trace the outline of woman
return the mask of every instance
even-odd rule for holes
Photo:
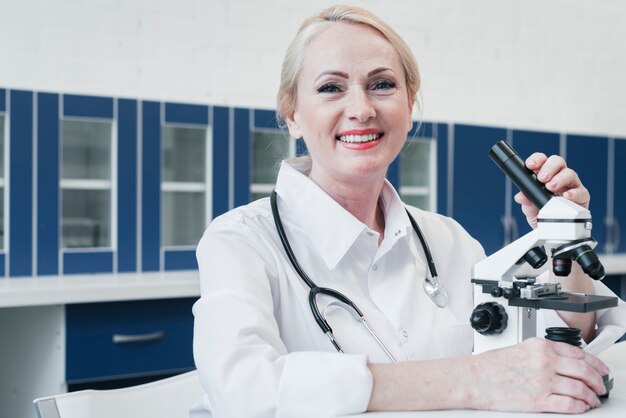
[[[412,124],[411,115],[420,82],[417,65],[407,46],[391,28],[363,9],[336,6],[305,22],[290,47],[284,60],[277,112],[286,121],[291,137],[305,139],[310,158],[283,163],[276,182],[277,205],[290,245],[304,271],[317,285],[329,287],[347,295],[363,311],[381,344],[334,299],[321,295],[316,302],[333,329],[344,352],[339,354],[311,316],[307,287],[285,255],[267,198],[219,216],[208,228],[197,249],[202,296],[194,308],[195,324],[194,356],[207,394],[200,409],[212,411],[213,417],[320,417],[374,410],[419,410],[457,408],[502,409],[517,411],[582,412],[600,405],[597,396],[605,392],[601,376],[609,371],[596,357],[568,345],[535,339],[507,348],[471,356],[473,336],[468,320],[472,307],[471,267],[485,256],[481,246],[451,219],[409,207],[428,241],[442,281],[449,293],[446,308],[438,308],[422,291],[422,278],[428,274],[423,251],[397,193],[385,179],[386,170],[402,148]],[[551,190],[587,207],[590,195],[561,158],[535,154],[526,163]],[[597,322],[610,315],[563,315],[562,320],[555,315],[545,321],[579,327],[586,342],[593,341]],[[594,284],[578,270],[564,281],[571,291],[610,292],[601,284]],[[516,197],[531,224],[538,210],[521,194]]]

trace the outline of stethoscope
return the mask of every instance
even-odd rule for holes
[[[343,294],[331,288],[319,287],[309,278],[300,265],[295,256],[285,233],[277,205],[276,191],[272,190],[270,197],[271,208],[274,221],[281,241],[285,251],[292,265],[300,277],[309,288],[309,303],[312,314],[319,327],[329,339],[337,351],[343,353],[343,350],[334,337],[332,329],[320,311],[316,299],[318,295],[322,294],[336,299],[352,312],[353,316],[364,325],[370,334],[393,362],[398,362],[374,331],[372,327],[356,304]],[[423,290],[438,307],[442,308],[447,305],[447,293],[438,279],[437,273],[433,259],[423,234],[417,223],[410,213],[405,209],[414,230],[421,243],[428,265],[430,276],[426,276],[423,283]]]

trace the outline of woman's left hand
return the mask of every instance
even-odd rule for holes
[[[535,153],[528,157],[525,162],[526,166],[536,174],[539,181],[545,184],[548,190],[558,196],[562,196],[586,208],[589,208],[590,196],[588,191],[581,182],[576,172],[567,167],[565,160],[562,157],[553,155],[549,157],[542,153]],[[521,191],[514,196],[515,201],[521,205],[522,211],[525,215],[531,227],[535,228],[537,224],[537,215],[539,210]]]

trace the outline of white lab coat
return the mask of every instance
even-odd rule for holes
[[[272,217],[269,199],[261,199],[220,216],[211,223],[197,249],[201,283],[201,299],[195,304],[194,357],[206,395],[193,410],[191,417],[233,418],[238,417],[323,417],[364,411],[369,403],[373,380],[366,363],[390,360],[362,325],[333,300],[321,295],[318,303],[346,354],[338,354],[312,317],[308,300],[308,288],[293,269],[283,250]],[[485,256],[481,245],[451,218],[413,208],[409,208],[426,237],[442,283],[448,292],[449,303],[445,309],[437,308],[422,290],[423,279],[428,272],[423,251],[398,195],[389,183],[385,184],[381,199],[386,221],[384,241],[378,246],[379,235],[351,215],[306,176],[287,163],[282,163],[277,182],[278,206],[288,238],[302,268],[317,285],[330,287],[347,295],[361,309],[379,337],[398,360],[431,359],[472,354],[473,336],[468,317],[473,309],[471,267]],[[563,322],[553,313],[546,323],[559,326]]]

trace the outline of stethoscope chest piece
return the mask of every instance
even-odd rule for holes
[[[448,302],[448,298],[447,293],[443,286],[436,277],[432,278],[427,276],[424,280],[423,285],[424,291],[428,297],[432,300],[434,304],[440,308],[445,308]]]

